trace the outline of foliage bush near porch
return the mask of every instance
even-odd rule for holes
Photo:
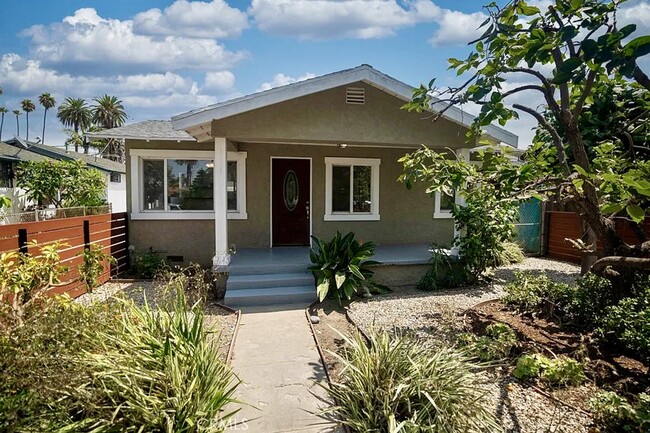
[[[348,348],[343,357],[338,357],[342,366],[340,381],[327,390],[338,403],[332,410],[339,418],[355,432],[375,432],[388,433],[403,432],[470,433],[502,431],[483,398],[479,377],[475,371],[476,366],[470,363],[464,353],[448,348],[433,349],[414,339],[402,336],[395,336],[386,332],[371,333],[369,345],[359,333],[355,338],[344,337]]]
[[[39,432],[45,431],[94,432],[133,431],[162,432],[222,432],[231,414],[223,412],[225,406],[233,401],[233,396],[238,380],[218,355],[216,345],[207,338],[201,304],[187,305],[184,292],[176,284],[172,292],[177,296],[167,308],[155,309],[146,304],[141,308],[126,298],[87,306],[72,302],[68,297],[39,297],[39,303],[29,305],[21,313],[19,321],[12,316],[4,316],[0,333],[0,431],[16,431]],[[48,275],[56,282],[56,270],[46,257],[30,257],[34,273]],[[43,293],[48,286],[41,283],[38,293]],[[30,293],[28,286],[21,292]]]

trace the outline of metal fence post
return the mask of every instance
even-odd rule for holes
[[[84,249],[89,249],[90,247],[90,225],[89,220],[84,220],[83,223],[84,244]]]
[[[28,250],[27,229],[23,228],[22,228],[18,230],[18,236],[19,252],[23,254],[28,254]]]

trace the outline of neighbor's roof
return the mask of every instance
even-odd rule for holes
[[[172,126],[172,122],[167,120],[149,120],[106,130],[91,133],[87,133],[87,137],[97,138],[101,138],[149,140],[176,141],[196,141],[195,138],[183,130],[175,130]]]
[[[405,101],[411,101],[414,88],[367,65],[361,66],[301,81],[208,106],[177,115],[172,117],[173,128],[179,130],[190,130],[208,124],[213,120],[217,120],[304,96],[361,81],[377,88]],[[496,140],[517,148],[518,136],[498,126],[490,125],[484,128],[484,133]],[[473,116],[454,106],[450,108],[444,113],[443,117],[466,127],[470,126],[474,120]],[[433,98],[432,111],[441,110],[447,106]]]
[[[16,162],[25,161],[39,161],[51,159],[38,153],[22,148],[17,147],[0,141],[0,160]]]
[[[63,148],[40,144],[15,137],[5,142],[13,147],[35,153],[52,159],[61,160],[80,160],[84,162],[89,166],[108,172],[113,172],[126,173],[126,168],[124,164],[93,155],[82,154],[72,151],[67,151]]]

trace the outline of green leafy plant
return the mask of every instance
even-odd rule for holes
[[[515,263],[520,263],[524,261],[525,257],[524,253],[521,247],[518,243],[511,241],[507,241],[503,243],[501,248],[496,250],[493,252],[494,264],[495,267],[504,266]]]
[[[117,260],[112,256],[104,252],[101,245],[97,244],[91,244],[89,248],[85,248],[81,255],[83,258],[83,262],[78,266],[79,276],[79,280],[85,284],[88,292],[92,292],[92,290],[98,286],[100,277],[104,271],[104,265],[106,261],[110,265],[117,265]]]
[[[431,257],[429,261],[431,265],[430,269],[426,272],[418,283],[417,288],[421,290],[431,291],[449,288],[455,288],[461,286],[467,282],[469,276],[462,262],[457,258],[448,254],[446,249],[432,244],[431,251]]]
[[[26,161],[19,164],[16,175],[16,186],[25,189],[27,198],[41,205],[53,204],[57,207],[92,206],[98,206],[106,204],[106,178],[99,170],[88,167],[83,161]]]
[[[164,266],[155,273],[155,280],[159,285],[160,288],[156,291],[156,303],[160,305],[174,304],[178,291],[183,291],[189,304],[205,304],[212,289],[213,274],[210,269],[205,269],[196,263],[192,263],[188,266],[180,269],[174,267],[174,269]]]
[[[329,410],[336,414],[341,422],[356,432],[463,432],[472,433],[501,431],[480,387],[480,376],[476,372],[477,366],[471,363],[465,354],[449,348],[432,348],[415,339],[403,336],[395,336],[386,332],[371,332],[369,345],[358,333],[354,338],[342,336],[348,345],[343,357],[335,354],[342,366],[339,381],[326,389],[337,403]]]
[[[46,294],[48,290],[56,286],[67,270],[67,268],[60,265],[60,256],[58,250],[64,245],[56,243],[40,246],[35,242],[29,242],[28,247],[33,250],[38,248],[40,251],[38,255],[27,253],[7,252],[0,254],[0,327],[11,327],[15,325],[22,325],[25,316],[34,306],[38,307],[38,303]]]
[[[4,208],[9,208],[12,206],[12,202],[11,199],[10,199],[4,195],[0,195],[0,210]]]
[[[599,393],[589,401],[590,408],[594,416],[594,420],[597,425],[604,427],[611,432],[645,432],[650,430],[650,395],[643,393],[638,395],[636,404],[631,404],[628,400],[612,391],[608,391]]]
[[[381,263],[369,259],[374,255],[375,245],[372,241],[361,244],[353,238],[355,234],[351,232],[343,236],[338,231],[331,241],[324,241],[312,236],[313,247],[310,251],[310,260],[313,264],[308,268],[314,275],[316,279],[317,293],[319,300],[323,301],[328,295],[340,301],[344,299],[350,299],[356,293],[361,291],[372,292],[383,292],[389,289],[372,281],[373,272],[369,267]]]
[[[597,332],[605,340],[623,347],[632,351],[646,360],[650,360],[650,285],[649,285],[635,297],[624,298],[618,304],[608,307],[600,322]]]
[[[584,382],[586,378],[584,373],[584,369],[582,363],[570,358],[558,358],[550,359],[538,353],[533,355],[522,355],[517,361],[513,374],[517,378],[521,380],[530,380],[538,378],[552,385],[564,386],[573,385],[578,385]]]
[[[468,349],[469,352],[481,361],[492,361],[505,359],[511,356],[518,343],[517,335],[512,328],[506,324],[502,323],[493,323],[486,327],[484,335],[478,336],[468,333],[460,335],[460,344]]]
[[[150,247],[148,250],[135,252],[135,274],[140,278],[151,279],[160,271],[167,267],[167,260],[161,256]]]

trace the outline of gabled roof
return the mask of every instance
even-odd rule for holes
[[[411,101],[414,88],[367,65],[362,65],[358,67],[337,72],[294,83],[211,105],[171,117],[173,129],[189,131],[198,128],[205,129],[212,121],[221,119],[304,96],[357,82],[364,82],[396,97],[405,101]],[[490,125],[484,128],[484,133],[495,140],[517,148],[518,136],[498,126]],[[473,116],[456,107],[451,107],[442,116],[447,119],[464,126],[469,127],[474,120]],[[442,110],[445,106],[433,97],[432,102],[432,111]]]
[[[86,133],[88,137],[96,138],[150,140],[171,141],[196,141],[195,138],[183,130],[175,130],[172,126],[172,122],[168,120],[149,120],[106,130],[90,133]]]
[[[0,160],[7,161],[15,162],[26,161],[40,161],[52,159],[42,155],[23,148],[17,147],[0,141]]]
[[[89,166],[107,172],[111,172],[126,173],[126,168],[124,164],[93,155],[87,155],[71,151],[67,151],[63,148],[40,144],[15,137],[6,141],[7,144],[19,149],[38,154],[45,157],[57,160],[80,160],[84,162]]]

